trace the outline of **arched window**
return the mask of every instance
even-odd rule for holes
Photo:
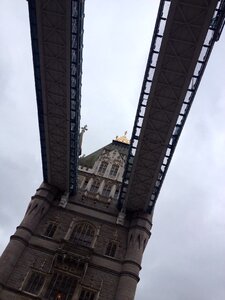
[[[108,164],[107,162],[101,162],[100,166],[99,167],[98,172],[100,175],[104,175],[105,172],[107,168]]]
[[[76,224],[70,238],[70,241],[75,244],[77,244],[88,247],[91,247],[92,242],[95,234],[95,230],[93,226],[87,223],[79,223],[77,224]]]
[[[109,175],[115,177],[117,174],[119,167],[117,164],[113,164],[111,168],[110,173]]]
[[[111,184],[105,184],[104,189],[103,187],[102,195],[106,197],[109,197],[111,190],[112,187]]]

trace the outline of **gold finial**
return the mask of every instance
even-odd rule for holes
[[[126,135],[127,135],[127,131],[125,131],[123,136],[119,137],[117,135],[115,140],[126,144],[130,144],[130,140],[128,139]]]

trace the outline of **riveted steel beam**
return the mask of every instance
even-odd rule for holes
[[[84,0],[28,0],[29,10],[31,34],[33,57],[38,111],[41,146],[43,171],[44,181],[55,186],[63,192],[68,192],[72,193],[76,190],[77,164],[79,152],[79,140],[80,106],[81,89],[83,34]]]
[[[199,0],[194,1],[174,0],[170,1],[161,1],[157,18],[140,97],[132,135],[130,148],[124,175],[124,178],[119,199],[119,207],[129,211],[145,211],[152,212],[180,135],[207,63],[214,44],[222,30],[224,22],[224,1],[213,0],[209,1]],[[154,68],[151,66],[154,59]]]

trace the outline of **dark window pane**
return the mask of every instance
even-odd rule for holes
[[[114,178],[117,174],[119,167],[118,165],[114,164],[113,164],[110,171],[110,176],[114,176]]]
[[[57,224],[54,222],[50,222],[52,223],[49,223],[48,227],[47,227],[45,232],[44,235],[48,237],[53,237],[55,232],[57,228]]]
[[[90,179],[86,178],[82,187],[82,189],[85,189],[86,188],[89,181],[89,180]]]
[[[82,289],[79,299],[80,300],[94,300],[95,298],[96,293],[92,291],[84,289]]]
[[[106,249],[105,255],[112,257],[115,257],[115,255],[117,247],[117,243],[115,242],[109,242]]]
[[[103,196],[108,197],[109,197],[111,190],[112,186],[110,184],[106,184],[103,189],[102,194]]]
[[[47,299],[52,300],[71,300],[73,295],[76,284],[76,282],[75,278],[62,273],[56,272],[53,275],[48,287],[46,294]]]
[[[92,185],[90,189],[90,191],[96,193],[98,190],[100,184],[99,181],[97,181],[95,180]]]
[[[44,278],[45,278],[43,274],[36,272],[33,271],[29,277],[29,278],[25,286],[24,290],[30,293],[37,295],[40,291],[42,287],[44,282]]]
[[[115,190],[114,198],[116,198],[117,199],[120,191],[120,187],[116,187],[116,192]]]
[[[100,175],[104,175],[105,172],[107,168],[108,164],[109,163],[103,162],[101,162],[100,167],[99,166],[98,172]]]

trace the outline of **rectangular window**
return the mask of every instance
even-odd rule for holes
[[[117,199],[119,195],[120,189],[119,185],[118,187],[117,185],[116,190],[114,196],[115,199]]]
[[[59,272],[55,272],[53,275],[48,287],[45,297],[49,300],[71,300],[75,289],[76,283],[76,282],[75,278]]]
[[[115,177],[117,174],[119,167],[118,165],[114,164],[113,164],[111,168],[110,173],[109,175]]]
[[[83,288],[79,297],[79,300],[94,300],[95,298],[96,293],[90,290],[84,289]]]
[[[48,225],[44,234],[44,236],[52,238],[54,235],[57,228],[57,223],[53,222],[50,222]]]
[[[83,184],[82,189],[85,189],[87,187],[89,180],[88,178],[85,178],[85,180]]]
[[[38,272],[34,271],[33,270],[29,277],[27,282],[26,283],[24,290],[24,291],[28,292],[32,294],[38,295],[43,285],[45,279],[44,275]]]
[[[101,162],[100,166],[98,170],[98,172],[100,175],[104,175],[105,172],[107,168],[108,164],[107,162]]]
[[[90,189],[91,192],[96,193],[97,193],[100,183],[98,181],[94,181]]]
[[[111,185],[107,184],[106,184],[103,189],[102,194],[103,196],[108,197],[109,197],[111,190]]]
[[[105,255],[112,257],[115,257],[117,247],[117,243],[112,241],[110,241],[107,246],[106,250]]]

